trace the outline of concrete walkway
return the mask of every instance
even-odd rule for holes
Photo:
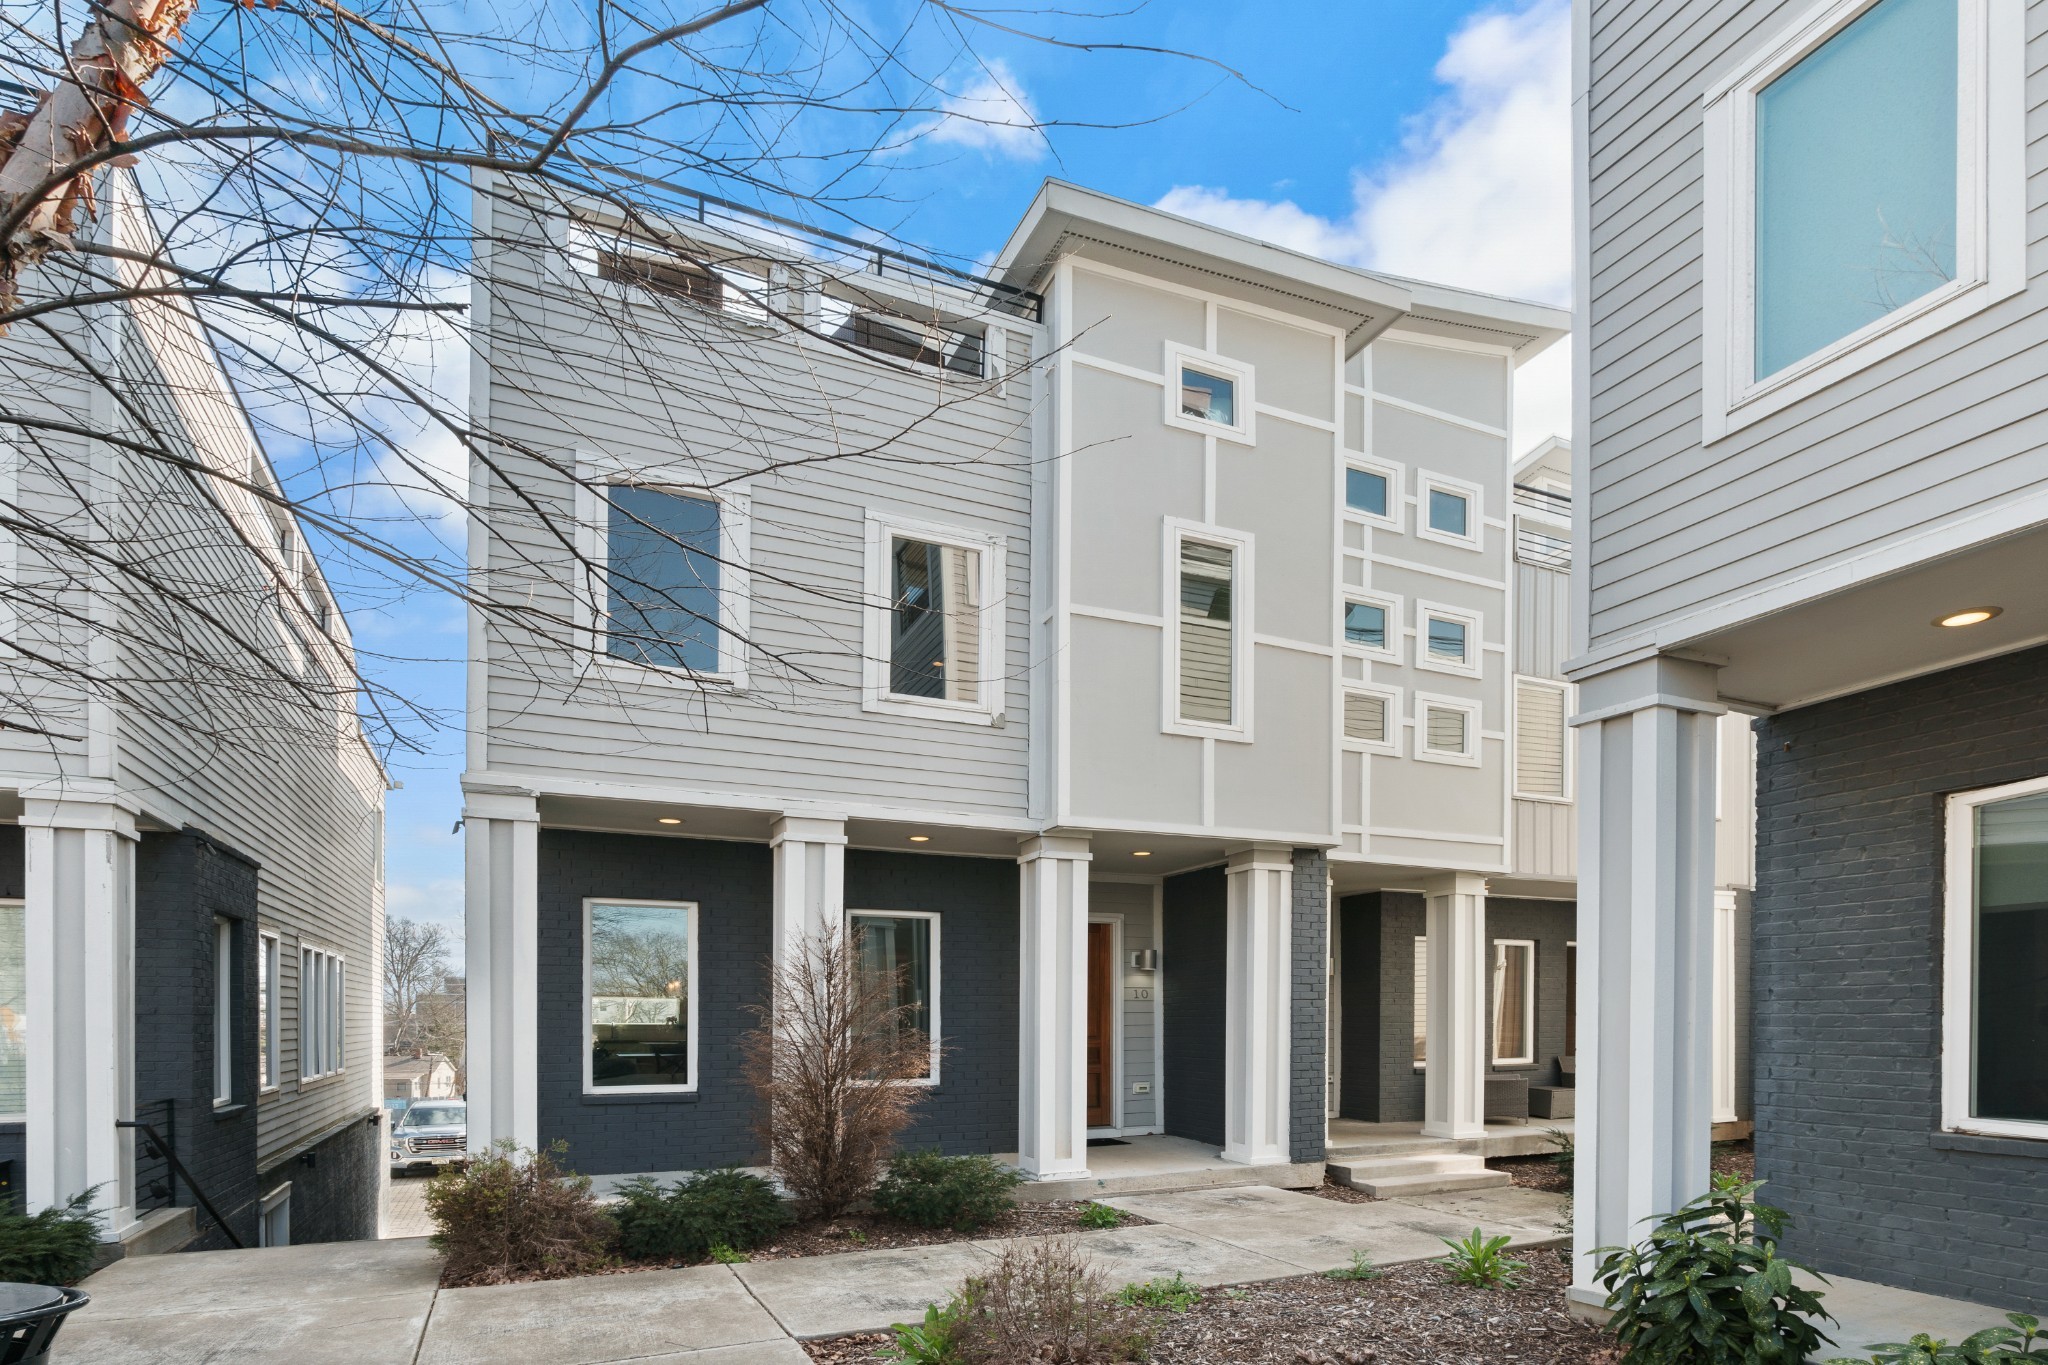
[[[446,1291],[437,1290],[438,1261],[422,1239],[392,1240],[138,1258],[117,1263],[86,1281],[94,1302],[73,1317],[59,1338],[54,1365],[220,1365],[224,1362],[409,1362],[413,1365],[481,1365],[502,1362],[590,1365],[631,1360],[646,1365],[806,1365],[796,1338],[878,1329],[919,1316],[971,1274],[986,1270],[1007,1243],[998,1240]],[[1481,1227],[1526,1247],[1558,1239],[1559,1197],[1515,1188],[1353,1205],[1261,1185],[1122,1197],[1105,1201],[1154,1221],[1149,1226],[1077,1234],[1082,1247],[1113,1286],[1178,1273],[1209,1286],[1285,1277],[1343,1266],[1357,1249],[1383,1265],[1442,1253],[1440,1239]]]

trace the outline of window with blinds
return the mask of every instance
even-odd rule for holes
[[[1234,721],[1233,689],[1235,553],[1230,547],[1190,539],[1181,541],[1179,553],[1179,719],[1206,724],[1231,725]]]
[[[1430,706],[1425,709],[1425,746],[1431,752],[1447,755],[1464,755],[1470,753],[1469,736],[1470,717],[1464,711],[1448,707]]]
[[[1515,779],[1518,796],[1562,798],[1566,795],[1565,760],[1565,691],[1561,687],[1527,679],[1516,679]]]
[[[1388,698],[1381,694],[1357,691],[1347,691],[1344,696],[1344,732],[1346,739],[1382,746],[1389,742]]]

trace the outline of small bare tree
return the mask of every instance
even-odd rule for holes
[[[757,1098],[757,1131],[774,1169],[803,1217],[830,1218],[843,1212],[870,1192],[924,1091],[903,1083],[926,1075],[934,1057],[930,1039],[916,1024],[913,1007],[899,1004],[899,983],[893,977],[864,970],[851,937],[824,932],[804,940],[789,962],[771,965],[769,1003],[750,1007],[758,1021],[742,1041],[747,1083]]]
[[[448,969],[448,934],[445,927],[392,916],[387,924],[383,970],[387,1047],[403,1053],[429,1045],[425,1006],[430,997],[443,989]]]

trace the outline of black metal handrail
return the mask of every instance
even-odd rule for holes
[[[1513,490],[1515,506],[1568,520],[1570,516],[1571,498],[1569,494],[1515,483]]]
[[[153,1151],[147,1157],[138,1152],[135,1167],[136,1207],[143,1210],[177,1207],[177,1171],[161,1154]],[[176,1104],[174,1099],[166,1098],[152,1103],[137,1106],[135,1118],[165,1135],[165,1146],[175,1149],[176,1140]]]
[[[141,1133],[155,1148],[178,1178],[182,1179],[189,1188],[200,1205],[236,1249],[245,1249],[245,1245],[233,1229],[221,1215],[203,1189],[184,1166],[170,1146],[151,1124],[135,1120],[116,1120],[116,1128],[128,1128]]]

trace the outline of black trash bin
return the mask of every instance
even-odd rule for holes
[[[66,1316],[90,1300],[84,1291],[72,1288],[10,1283],[0,1283],[0,1365],[40,1365],[50,1359],[50,1346]]]

